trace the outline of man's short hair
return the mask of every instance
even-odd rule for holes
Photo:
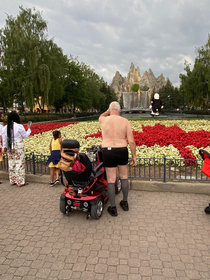
[[[120,104],[116,101],[114,101],[110,103],[109,107],[110,111],[111,111],[115,110],[120,111]]]

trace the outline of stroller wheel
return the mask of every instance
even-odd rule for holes
[[[210,214],[210,205],[208,206],[204,209],[204,211],[206,214]]]
[[[120,193],[121,189],[121,181],[118,175],[116,180],[115,187],[115,192],[116,194]]]
[[[64,214],[66,214],[66,198],[64,194],[61,194],[60,199],[60,211]]]
[[[101,197],[97,198],[95,203],[93,205],[92,203],[91,210],[91,217],[95,219],[99,219],[102,215],[104,206],[104,203],[102,197],[100,196]]]

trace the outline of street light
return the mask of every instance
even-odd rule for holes
[[[171,110],[171,97],[172,96],[168,95],[169,103],[169,110]]]
[[[74,90],[74,86],[77,86],[78,83],[74,81],[72,81],[71,85],[72,85],[73,99],[73,114],[74,118],[76,118],[75,111],[75,97]]]

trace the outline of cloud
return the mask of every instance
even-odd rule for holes
[[[17,16],[19,11],[17,6],[21,5],[25,8],[30,8],[34,7],[42,13],[43,18],[47,21],[49,38],[53,37],[55,42],[63,49],[64,54],[76,56],[82,61],[88,64],[101,76],[110,84],[116,72],[119,71],[123,76],[127,76],[132,61],[136,67],[139,66],[142,76],[150,67],[157,78],[162,72],[164,76],[169,78],[174,85],[179,85],[179,74],[184,71],[184,61],[186,60],[193,65],[196,56],[195,52],[195,48],[205,45],[207,41],[210,23],[209,15],[210,11],[209,0],[202,0],[198,1],[192,0],[149,0],[145,1],[141,0],[105,0],[101,1],[95,0],[62,0],[58,1],[52,0],[43,1],[39,0],[35,1],[35,5],[32,1],[14,0],[6,1],[0,0],[1,5],[0,18],[0,24],[2,28],[5,24],[6,14]]]

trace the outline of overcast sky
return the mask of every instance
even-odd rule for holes
[[[53,37],[56,44],[63,49],[63,53],[67,55],[72,55],[76,57],[81,61],[91,66],[99,76],[103,76],[104,80],[110,84],[117,70],[123,76],[127,76],[132,61],[136,67],[139,66],[141,77],[150,67],[157,78],[162,72],[164,76],[169,78],[175,87],[180,85],[179,73],[184,73],[184,61],[186,60],[193,65],[196,56],[195,49],[206,44],[210,33],[210,0],[204,0],[103,0],[36,0],[32,1],[16,0],[0,0],[0,28],[5,27],[7,14],[16,17],[19,12],[19,6],[21,5],[25,8],[34,8],[42,12],[43,19],[47,21],[49,39]]]

